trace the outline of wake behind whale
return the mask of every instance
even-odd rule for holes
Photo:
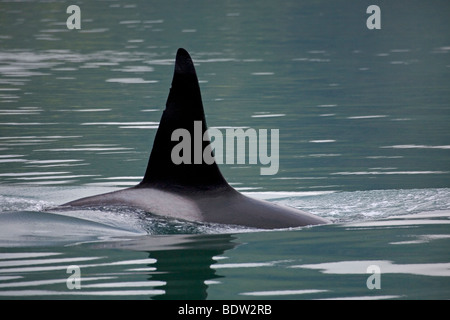
[[[174,162],[172,154],[178,143],[171,138],[175,130],[181,130],[193,136],[201,129],[202,141],[201,150],[211,151],[211,142],[207,135],[207,127],[198,80],[192,59],[186,50],[179,49],[176,56],[175,67],[172,84],[165,108],[157,131],[145,174],[142,181],[135,187],[80,199],[66,203],[64,207],[126,206],[141,209],[156,215],[190,221],[225,224],[267,229],[286,228],[330,223],[327,220],[299,210],[248,197],[240,193],[230,186],[221,173],[212,153],[207,160],[203,157],[192,162]],[[191,145],[190,154],[195,154],[196,145]]]

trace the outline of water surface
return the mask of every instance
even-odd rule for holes
[[[67,1],[0,2],[0,256],[0,294],[2,298],[263,299],[393,298],[402,299],[449,299],[448,225],[450,166],[449,100],[450,71],[449,5],[447,1],[380,1],[382,30],[368,30],[366,25],[368,1],[283,1],[194,1],[133,1],[96,1],[81,3],[81,30],[67,30]],[[154,137],[169,90],[175,54],[179,46],[188,49],[195,62],[209,126],[223,128],[280,129],[280,168],[275,176],[260,176],[260,165],[220,165],[223,174],[234,187],[255,197],[300,208],[333,220],[334,225],[272,232],[164,220],[136,210],[104,208],[94,211],[53,212],[51,207],[74,199],[137,184],[143,176]],[[82,290],[69,290],[66,284],[68,265],[81,267]],[[381,290],[367,288],[368,266],[377,265],[381,271]]]

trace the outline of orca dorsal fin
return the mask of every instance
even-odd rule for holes
[[[171,88],[161,120],[157,131],[144,178],[138,187],[150,187],[186,189],[210,190],[229,186],[223,177],[215,161],[211,164],[207,164],[202,156],[200,161],[198,155],[200,141],[194,141],[194,138],[199,138],[199,130],[201,121],[201,152],[210,145],[210,140],[203,141],[202,137],[207,128],[198,80],[192,59],[187,51],[181,48],[177,52],[173,79]],[[189,141],[181,141],[180,136],[177,141],[172,141],[172,133],[179,128],[189,131],[191,160],[176,165],[172,158],[172,149],[182,142],[187,144]],[[195,161],[194,152],[198,153]]]

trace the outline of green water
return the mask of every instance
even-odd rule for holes
[[[168,94],[176,49],[183,46],[192,53],[200,80],[208,124],[217,127],[240,127],[280,129],[280,168],[276,176],[260,177],[258,165],[237,166],[224,164],[221,168],[229,181],[248,187],[272,190],[365,190],[370,189],[448,187],[449,175],[449,42],[447,14],[450,8],[446,1],[397,3],[382,2],[382,30],[367,30],[365,3],[315,1],[311,2],[288,1],[281,5],[275,1],[216,2],[212,3],[179,1],[163,2],[139,1],[128,3],[95,1],[81,5],[81,30],[67,30],[66,2],[2,3],[0,12],[1,135],[2,160],[0,169],[3,183],[24,182],[78,184],[102,182],[124,182],[113,177],[135,177],[129,183],[136,183],[143,174],[154,135]],[[31,181],[4,174],[35,172],[56,172],[57,181],[34,175]]]
[[[44,236],[23,238],[19,247],[7,247],[2,236],[3,247],[0,257],[0,297],[10,299],[179,299],[412,299],[446,299],[450,294],[448,247],[449,243],[448,224],[449,212],[436,213],[372,222],[342,224],[287,231],[159,236],[144,236],[109,231],[110,238],[96,239],[87,237],[76,244],[61,245],[75,239],[66,236],[58,245],[57,239],[44,244]],[[79,268],[80,288],[71,290],[67,283],[73,281],[67,268],[74,265]],[[378,287],[371,287],[368,281],[376,274]],[[378,275],[370,270],[371,265],[380,269]],[[86,225],[78,223],[78,230],[87,229]],[[5,224],[5,213],[1,221]],[[21,216],[22,221],[28,218]]]
[[[138,298],[281,299],[358,297],[416,299],[449,298],[448,220],[450,176],[450,66],[449,1],[376,1],[381,10],[381,30],[369,30],[366,26],[368,1],[170,1],[86,1],[81,4],[81,30],[66,29],[68,1],[0,2],[0,204],[1,208],[0,295],[7,298]],[[131,212],[67,213],[68,219],[49,211],[48,207],[88,195],[137,184],[143,176],[154,137],[170,87],[175,53],[180,46],[190,51],[198,73],[208,125],[214,127],[238,127],[280,130],[279,171],[275,176],[260,176],[260,165],[220,165],[223,174],[235,188],[269,200],[305,209],[339,223],[331,226],[276,232],[246,232],[232,228],[191,225],[180,222],[170,223]],[[69,291],[65,283],[68,262],[80,265],[84,281],[82,291]],[[373,263],[381,268],[382,289],[368,290],[366,268]],[[384,225],[347,227],[347,223],[365,223],[396,215],[408,222],[388,222]],[[431,217],[403,217],[426,211],[442,213]]]

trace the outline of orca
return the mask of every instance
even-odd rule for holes
[[[201,121],[203,134],[207,128],[199,84],[194,65],[189,53],[184,49],[180,48],[177,52],[172,83],[166,105],[156,134],[145,174],[142,181],[134,187],[80,199],[66,203],[61,207],[83,207],[87,208],[103,206],[123,206],[141,209],[152,214],[165,217],[197,222],[233,225],[264,229],[274,229],[296,227],[330,223],[325,219],[291,207],[283,206],[243,195],[229,185],[221,173],[216,162],[206,163],[203,158],[201,163],[185,163],[175,164],[171,158],[171,151],[179,141],[172,141],[171,136],[175,129],[186,129],[193,137],[194,133],[194,123]],[[209,147],[211,143],[209,139],[204,139],[202,149]]]

